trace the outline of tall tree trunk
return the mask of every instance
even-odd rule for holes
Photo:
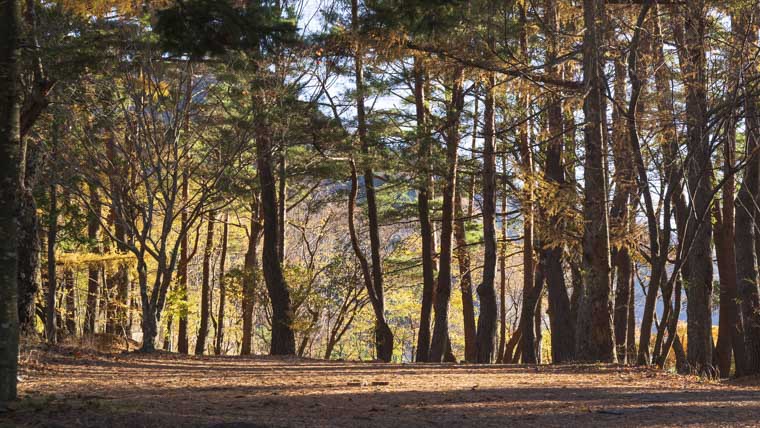
[[[270,348],[270,355],[295,355],[295,339],[292,327],[293,316],[289,289],[284,277],[277,249],[278,242],[279,220],[277,212],[277,198],[275,186],[275,179],[272,168],[272,148],[270,130],[263,120],[259,120],[259,133],[256,143],[258,172],[261,189],[261,201],[263,217],[263,233],[264,241],[262,253],[262,262],[264,277],[272,306],[272,334]]]
[[[440,242],[439,269],[434,302],[435,312],[435,320],[430,355],[430,362],[441,362],[444,356],[449,339],[448,317],[451,291],[452,273],[452,238],[454,225],[457,179],[460,117],[464,102],[463,77],[463,69],[459,68],[454,74],[450,104],[448,108],[447,118],[446,149],[446,163],[447,167],[444,177],[445,181],[442,196],[443,200],[442,205]]]
[[[756,204],[760,196],[760,156],[756,153],[760,147],[760,108],[758,104],[760,97],[754,94],[755,88],[749,85],[757,81],[756,63],[752,60],[752,66],[747,68],[751,71],[744,77],[745,121],[747,138],[746,149],[747,163],[742,184],[736,202],[736,231],[741,232],[735,234],[735,247],[738,290],[744,334],[745,355],[744,362],[737,358],[737,370],[747,374],[760,374],[760,300],[758,288],[757,254],[756,241],[758,233],[757,227],[759,211]],[[747,45],[754,46],[757,42],[757,27],[752,25]]]
[[[189,354],[188,317],[188,265],[190,261],[188,253],[188,232],[182,235],[180,242],[180,254],[178,262],[178,292],[180,300],[180,304],[178,328],[177,349],[179,353],[185,354]],[[188,220],[187,210],[185,206],[188,202],[189,196],[188,188],[189,184],[187,173],[183,172],[182,185],[182,198],[183,208],[180,214],[181,224],[187,224]]]
[[[50,343],[56,343],[56,314],[55,304],[57,288],[56,267],[56,259],[55,250],[57,238],[58,224],[57,189],[55,184],[51,184],[49,191],[49,212],[47,236],[47,288],[45,316],[45,334],[46,340]]]
[[[705,0],[696,0],[688,3],[684,10],[684,36],[685,46],[684,81],[686,96],[686,116],[688,160],[687,167],[687,180],[692,202],[686,233],[686,242],[692,244],[687,256],[689,268],[686,272],[687,318],[687,359],[691,367],[699,371],[706,370],[712,363],[711,343],[712,337],[711,303],[713,272],[713,264],[705,261],[713,260],[711,247],[712,227],[708,210],[711,203],[712,193],[710,148],[707,118],[707,101],[705,43]]]
[[[526,319],[532,318],[535,310],[535,302],[530,302],[526,297],[531,291],[535,285],[534,232],[534,211],[533,156],[530,144],[529,129],[529,121],[523,121],[518,130],[518,141],[524,187],[522,197],[523,231],[523,304],[520,317]],[[531,364],[536,364],[534,327],[532,321],[522,325],[531,332],[524,332],[521,337],[522,358],[524,363]],[[524,2],[520,7],[520,49],[523,56],[527,57],[526,11]],[[529,117],[530,99],[523,89],[517,96],[520,110],[524,110]]]
[[[10,401],[16,398],[18,342],[19,332],[18,328],[17,283],[17,235],[16,218],[18,210],[17,189],[19,185],[19,171],[18,156],[20,145],[20,100],[18,82],[20,63],[21,5],[18,0],[7,0],[0,5],[0,40],[4,40],[0,47],[0,74],[3,82],[0,86],[0,402]]]
[[[503,183],[500,200],[502,216],[501,227],[501,236],[502,244],[499,249],[499,272],[500,276],[499,299],[499,338],[496,363],[504,363],[508,362],[505,355],[507,344],[507,314],[506,301],[507,295],[506,291],[508,283],[507,276],[507,245],[508,241],[507,224],[507,189],[508,183],[506,178],[508,173],[507,166],[507,154],[503,153],[501,159],[502,167]]]
[[[75,275],[72,268],[67,268],[64,272],[64,291],[65,315],[64,319],[67,335],[74,337],[77,333],[76,324],[76,298]]]
[[[366,114],[363,61],[363,49],[358,48],[354,56],[354,65],[356,92],[357,130],[361,151],[364,157],[365,166],[363,170],[364,187],[367,206],[371,261],[371,279],[374,297],[372,301],[376,316],[375,329],[377,357],[383,361],[389,362],[392,358],[393,348],[393,335],[385,319],[384,292],[381,253],[378,212],[374,182],[375,175],[371,167]],[[352,28],[354,32],[358,31],[359,18],[358,13],[358,0],[352,0]]]
[[[571,313],[571,307],[565,282],[565,275],[562,263],[563,251],[562,245],[551,246],[544,244],[540,250],[540,260],[546,281],[549,309],[552,362],[557,363],[572,360],[574,353],[574,327],[575,321]],[[561,97],[555,93],[550,99],[550,104],[547,111],[547,123],[549,134],[544,170],[545,178],[560,189],[567,185],[562,160],[564,132]],[[548,30],[548,61],[552,62],[557,57],[558,45],[556,38],[560,30],[558,19],[558,6],[556,0],[546,0],[546,23]],[[547,213],[543,213],[545,228],[561,225],[557,218],[547,218]],[[548,73],[555,78],[560,78],[559,67],[551,66]],[[564,230],[552,230],[551,233],[564,233]]]
[[[208,214],[206,240],[202,263],[201,301],[200,304],[200,322],[195,349],[195,355],[203,355],[209,328],[209,318],[211,309],[210,262],[213,251],[214,240],[215,216],[215,212],[211,210]]]
[[[602,41],[605,23],[605,8],[603,0],[583,0],[585,30],[583,52],[584,86],[587,94],[584,100],[584,111],[585,119],[584,134],[585,150],[584,183],[585,194],[583,212],[584,225],[582,262],[584,289],[580,298],[576,331],[576,358],[582,361],[615,361],[614,345],[610,309],[610,261],[605,154],[604,123],[604,51]]]
[[[244,261],[243,290],[242,308],[243,310],[243,334],[241,348],[241,355],[250,355],[252,351],[253,317],[253,313],[255,294],[258,282],[258,244],[261,235],[260,206],[258,202],[258,197],[255,193],[252,198],[251,217],[251,224],[248,239],[248,246]]]
[[[733,340],[736,335],[737,327],[741,328],[737,302],[737,274],[734,239],[735,235],[735,207],[734,203],[735,183],[733,172],[735,161],[737,114],[730,112],[723,131],[724,165],[725,182],[722,191],[722,211],[716,203],[716,228],[714,238],[718,263],[720,291],[719,305],[719,329],[715,355],[715,363],[721,377],[727,378],[730,374],[733,349]],[[738,105],[738,87],[742,57],[741,49],[733,49],[729,55],[727,71],[728,75],[728,95]],[[745,36],[739,27],[736,17],[732,15],[731,20],[733,46],[743,46]]]
[[[97,301],[100,283],[100,267],[96,264],[91,263],[88,267],[88,292],[86,301],[85,316],[85,321],[83,331],[84,334],[94,334],[97,315]],[[90,185],[89,191],[90,193],[90,212],[88,212],[87,227],[88,238],[90,246],[90,252],[94,254],[101,253],[97,242],[100,223],[101,209],[101,205],[97,190],[94,186]]]
[[[221,355],[224,338],[224,326],[226,299],[225,268],[227,254],[228,238],[228,213],[225,213],[223,221],[222,242],[219,269],[219,299],[216,334],[215,341],[215,355]]]
[[[632,156],[627,129],[627,122],[623,108],[626,103],[626,90],[625,86],[626,72],[625,63],[622,58],[616,58],[614,66],[614,94],[615,106],[612,113],[612,127],[613,131],[612,144],[615,173],[613,177],[615,184],[615,190],[610,211],[610,220],[612,228],[618,233],[617,239],[618,245],[612,249],[611,257],[615,271],[616,280],[614,310],[614,333],[618,361],[625,363],[626,359],[627,318],[628,312],[627,307],[631,290],[631,285],[629,281],[631,277],[631,258],[627,244],[623,240],[631,231],[627,229],[630,224],[629,217],[630,203],[634,192]]]
[[[456,255],[459,267],[459,282],[462,300],[463,316],[463,325],[465,345],[465,361],[472,363],[477,362],[476,333],[476,329],[472,288],[472,278],[470,254],[467,245],[466,238],[465,223],[463,218],[464,214],[462,208],[461,194],[458,191],[462,186],[457,186],[457,192],[454,199],[455,216],[454,225],[454,233],[456,245]]]
[[[414,75],[415,103],[417,123],[417,138],[420,174],[418,193],[418,209],[422,247],[423,286],[421,306],[420,325],[418,331],[417,347],[415,360],[420,363],[429,361],[431,316],[435,283],[435,253],[432,223],[430,219],[429,206],[430,190],[432,186],[432,179],[430,169],[430,136],[427,127],[425,89],[425,73],[421,58],[415,56]]]
[[[278,191],[279,195],[278,200],[278,216],[279,220],[278,241],[277,250],[280,263],[284,264],[286,241],[287,211],[286,207],[287,201],[287,168],[286,147],[283,140],[278,146]]]
[[[735,247],[735,207],[734,203],[735,183],[733,172],[735,165],[736,131],[738,117],[734,110],[738,110],[739,84],[742,61],[742,49],[733,49],[729,55],[727,72],[728,76],[728,95],[735,104],[723,126],[723,164],[724,184],[722,190],[722,210],[717,200],[714,209],[716,221],[714,237],[719,275],[719,325],[718,338],[715,350],[715,364],[721,377],[727,378],[730,373],[735,337],[739,336],[737,330],[742,331],[737,302],[737,273]],[[743,46],[745,35],[735,16],[731,16],[733,46]],[[738,372],[742,372],[743,361],[737,360]]]
[[[35,333],[35,299],[39,289],[38,276],[40,247],[39,222],[36,203],[33,192],[38,176],[40,151],[39,145],[29,148],[28,141],[22,138],[22,151],[20,162],[23,162],[19,190],[18,200],[19,206],[17,240],[18,248],[17,252],[18,260],[18,295],[19,327],[21,332]]]
[[[493,73],[489,73],[487,80],[484,119],[483,176],[483,206],[482,211],[485,249],[483,279],[477,290],[480,301],[480,315],[478,319],[477,340],[477,363],[491,363],[494,357],[494,341],[496,333],[497,319],[497,307],[494,283],[497,257],[497,249],[495,223],[496,205],[495,116],[495,77]]]

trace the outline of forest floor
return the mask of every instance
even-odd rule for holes
[[[20,401],[0,410],[0,426],[91,426],[318,427],[340,427],[495,426],[760,426],[760,384],[756,379],[739,383],[734,381],[709,381],[652,370],[610,365],[527,366],[490,366],[423,364],[389,364],[264,357],[195,357],[172,354],[103,353],[75,348],[27,349],[21,357]]]

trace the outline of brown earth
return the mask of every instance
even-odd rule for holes
[[[757,381],[731,382],[706,381],[652,370],[610,365],[534,366],[489,366],[421,364],[386,364],[363,362],[334,362],[289,358],[257,357],[190,357],[164,353],[145,355],[132,353],[110,354],[73,348],[60,348],[53,350],[31,350],[22,355],[21,400],[0,411],[0,425],[57,427],[78,426],[148,427],[161,426],[248,427],[402,427],[449,426],[462,427],[563,426],[760,426],[760,388]]]

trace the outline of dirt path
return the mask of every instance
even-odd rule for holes
[[[470,426],[479,427],[546,426],[760,426],[760,387],[755,386],[706,382],[650,370],[637,370],[614,366],[528,367],[521,366],[397,365],[267,358],[215,357],[196,358],[165,354],[155,355],[84,355],[71,351],[28,358],[23,370],[24,380],[19,388],[24,399],[0,414],[0,426],[140,426],[292,427],[321,426],[363,427]]]

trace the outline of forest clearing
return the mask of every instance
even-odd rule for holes
[[[417,364],[386,364],[378,362],[327,361],[292,357],[194,357],[162,352],[150,355],[94,352],[72,347],[28,353],[22,360],[21,402],[16,403],[8,421],[13,425],[48,427],[73,426],[130,426],[139,427],[180,426],[258,428],[271,427],[397,427],[474,426],[479,427],[528,426],[557,427],[580,426],[756,426],[760,421],[760,392],[758,378],[724,383],[648,369],[605,364],[545,366],[519,365]]]
[[[760,426],[760,0],[0,0],[0,425],[55,426]]]

